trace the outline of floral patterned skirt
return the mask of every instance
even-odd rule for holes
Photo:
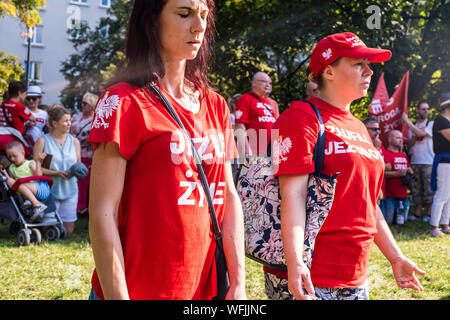
[[[346,288],[328,288],[314,287],[315,295],[318,300],[369,300],[369,295],[368,280],[362,286]],[[294,300],[293,296],[288,289],[288,280],[266,272],[264,272],[265,282],[265,293],[270,300]]]

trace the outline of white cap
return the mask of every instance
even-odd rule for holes
[[[27,96],[42,96],[43,93],[41,88],[38,86],[29,86],[28,89]]]

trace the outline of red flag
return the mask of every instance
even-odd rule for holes
[[[407,113],[409,78],[409,71],[407,71],[393,95],[387,102],[386,97],[388,95],[384,81],[384,74],[380,78],[372,103],[369,113],[377,118],[381,129],[380,138],[385,146],[387,146],[387,135],[390,130],[398,130],[403,133],[404,141],[407,141],[408,135],[408,128],[401,119],[402,113]]]
[[[384,73],[382,73],[380,77],[373,97],[371,102],[371,106],[369,111],[370,115],[375,116],[375,117],[382,114],[384,109],[384,108],[389,101],[389,95],[386,86],[384,78]]]

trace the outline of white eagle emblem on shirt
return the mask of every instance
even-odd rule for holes
[[[323,58],[327,60],[331,58],[332,54],[332,52],[331,48],[328,48],[327,50],[322,53],[322,56],[325,57]]]
[[[118,95],[113,95],[109,96],[109,92],[107,92],[102,99],[98,104],[96,110],[95,120],[93,122],[93,127],[98,128],[102,126],[106,129],[109,127],[109,123],[104,121],[111,117],[113,113],[117,108],[120,102],[120,99]]]
[[[291,139],[287,136],[284,140],[281,136],[279,139],[274,141],[273,146],[273,160],[275,165],[279,165],[282,161],[286,161],[287,160],[286,153],[287,155],[292,147],[292,143]]]

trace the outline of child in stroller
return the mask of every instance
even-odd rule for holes
[[[36,210],[31,206],[27,206],[27,202],[18,191],[22,185],[34,181],[43,181],[51,187],[53,181],[50,177],[42,176],[34,176],[17,179],[14,184],[8,186],[7,179],[8,174],[6,170],[0,171],[0,223],[5,224],[10,221],[9,231],[13,234],[17,236],[19,246],[27,245],[33,242],[37,244],[41,243],[42,238],[51,241],[65,238],[67,232],[60,217],[56,211],[56,207],[53,196],[49,192],[49,196],[44,199],[40,198],[39,193],[37,196],[46,207],[43,220],[29,218],[35,215]],[[0,161],[3,168],[8,167],[9,160],[5,158]],[[35,157],[37,163],[41,161],[36,159],[43,158],[43,154],[42,157]],[[12,161],[17,163],[15,159]],[[45,160],[43,165],[45,168]]]
[[[35,155],[35,160],[25,160],[25,151],[22,144],[17,141],[11,141],[6,147],[6,155],[12,162],[9,168],[9,171],[13,177],[11,177],[5,169],[7,168],[2,168],[2,172],[7,178],[6,183],[11,189],[16,183],[17,179],[30,177],[33,176],[42,176],[41,161],[46,157],[45,153],[39,155]],[[20,184],[16,191],[28,200],[25,204],[25,208],[30,203],[33,207],[33,213],[30,218],[30,222],[38,222],[43,220],[45,209],[48,207],[40,201],[47,199],[50,195],[50,187],[46,181],[31,181]]]

